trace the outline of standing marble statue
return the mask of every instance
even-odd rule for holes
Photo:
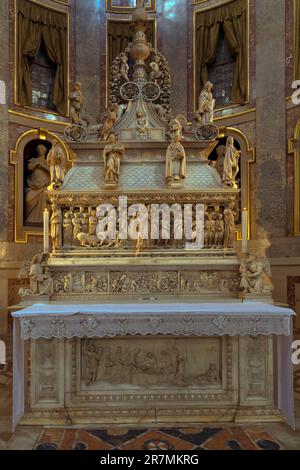
[[[172,140],[167,149],[166,160],[166,169],[165,173],[166,179],[168,183],[172,183],[173,181],[178,182],[186,178],[186,156],[184,148],[180,141],[180,137],[178,133],[176,133]]]
[[[82,92],[82,86],[80,82],[75,82],[74,84],[72,93],[69,99],[70,101],[70,113],[72,124],[82,125],[82,118],[81,116],[84,100],[84,96]]]
[[[50,189],[54,189],[58,187],[63,183],[66,171],[66,162],[65,158],[64,153],[56,139],[52,140],[52,147],[48,154],[47,159],[48,164],[50,169]]]
[[[239,170],[239,160],[241,152],[235,148],[234,143],[234,138],[230,136],[227,138],[225,156],[224,162],[223,177],[223,183],[227,186],[237,189],[238,185],[236,180]]]
[[[116,138],[114,134],[109,135],[109,142],[105,147],[103,151],[104,169],[104,180],[106,184],[118,184],[119,180],[120,172],[120,163],[125,151],[124,145],[116,142]]]
[[[234,241],[235,227],[235,219],[236,213],[234,210],[235,206],[235,202],[230,202],[227,209],[224,210],[224,223],[225,227],[224,236],[224,247],[227,248],[233,248]]]
[[[113,127],[117,119],[118,115],[118,104],[114,104],[110,106],[110,107],[106,112],[104,118],[104,122],[102,127],[100,131],[99,138],[102,141],[107,141],[111,133],[112,133]]]
[[[50,222],[51,228],[51,236],[53,249],[56,250],[60,248],[61,247],[62,231],[62,216],[61,209],[57,206],[54,204],[52,204],[52,213]]]
[[[212,91],[213,85],[210,81],[206,82],[203,89],[200,94],[199,101],[199,113],[202,119],[202,120],[201,124],[204,125],[211,124],[213,121],[214,116],[215,100],[213,97]]]
[[[36,146],[37,157],[29,158],[27,166],[29,173],[29,175],[26,181],[25,190],[25,224],[40,224],[43,220],[43,212],[47,205],[47,195],[46,191],[50,181],[50,172],[46,157],[48,149],[42,143]]]

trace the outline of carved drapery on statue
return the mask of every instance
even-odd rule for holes
[[[47,195],[46,191],[50,181],[50,171],[47,162],[48,147],[40,142],[36,147],[36,152],[37,156],[30,155],[27,164],[27,169],[28,175],[25,181],[24,207],[25,209],[24,220],[26,225],[37,225],[42,223],[42,217],[43,211],[47,206]]]
[[[247,20],[247,6],[245,0],[237,0],[233,2],[225,5],[196,15],[196,43],[197,65],[197,87],[198,95],[203,88],[209,77],[208,68],[214,63],[217,52],[220,32],[222,28],[231,53],[235,58],[234,76],[233,81],[231,99],[232,103],[244,104],[247,98]]]
[[[56,69],[53,92],[53,102],[57,111],[61,114],[67,114],[68,93],[67,78],[68,74],[67,53],[67,15],[54,11],[26,0],[18,0],[18,60],[17,64],[18,70],[17,76],[18,90],[18,103],[24,106],[32,105],[32,81],[29,62],[38,52],[43,41],[45,48],[46,54],[50,62],[54,64]]]

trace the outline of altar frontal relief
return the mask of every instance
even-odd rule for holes
[[[196,389],[203,386],[211,388],[219,388],[221,383],[220,350],[221,339],[208,338],[200,341],[198,339],[143,338],[139,339],[110,339],[81,340],[80,344],[81,356],[81,386],[83,390],[118,390],[125,386],[129,390],[144,388],[150,389],[179,388],[192,388]]]

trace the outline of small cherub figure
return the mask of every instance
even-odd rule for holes
[[[141,139],[145,139],[146,135],[146,129],[148,126],[148,120],[144,113],[140,111],[139,110],[136,114],[136,119],[137,133],[137,137]]]
[[[124,80],[126,82],[130,81],[128,76],[129,70],[128,59],[125,53],[120,54],[121,64],[120,72],[121,76]]]
[[[157,83],[159,79],[160,79],[162,74],[159,66],[160,58],[157,54],[156,56],[155,54],[154,59],[149,65],[151,70],[150,72],[149,79],[150,82],[154,82]]]

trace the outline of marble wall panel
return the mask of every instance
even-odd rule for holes
[[[257,200],[257,222],[259,229],[272,233],[273,237],[283,237],[286,233],[286,137],[285,123],[286,119],[285,58],[285,3],[280,0],[266,0],[262,2],[256,2],[256,111],[256,155],[257,159],[256,172],[257,186],[256,190]],[[268,25],[265,24],[268,17]]]

